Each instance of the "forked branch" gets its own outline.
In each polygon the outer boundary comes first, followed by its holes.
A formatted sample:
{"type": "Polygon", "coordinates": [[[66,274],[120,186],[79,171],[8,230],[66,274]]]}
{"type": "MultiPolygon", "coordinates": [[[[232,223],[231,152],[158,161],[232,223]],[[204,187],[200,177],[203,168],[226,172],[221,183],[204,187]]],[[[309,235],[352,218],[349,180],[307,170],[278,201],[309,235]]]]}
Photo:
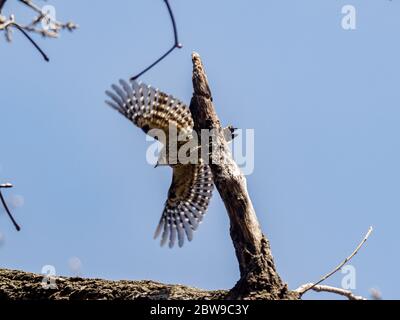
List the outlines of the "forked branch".
{"type": "MultiPolygon", "coordinates": [[[[305,293],[310,290],[319,291],[326,291],[340,294],[346,296],[350,299],[358,296],[353,296],[351,292],[347,290],[342,289],[328,286],[319,286],[319,284],[327,279],[337,272],[356,255],[368,239],[371,234],[374,228],[371,226],[362,240],[351,254],[347,257],[336,267],[331,271],[319,279],[318,282],[305,284],[296,289],[295,292],[298,292],[300,297],[305,293]]],[[[365,299],[362,296],[361,299],[365,299]]]]}
{"type": "Polygon", "coordinates": [[[57,20],[31,0],[19,0],[17,1],[26,6],[37,15],[29,23],[25,24],[17,22],[14,15],[12,14],[7,18],[1,14],[3,7],[7,0],[0,0],[0,31],[4,31],[7,41],[12,41],[12,37],[13,29],[20,31],[40,53],[44,59],[44,60],[49,61],[48,57],[40,47],[33,39],[30,34],[34,33],[39,34],[44,37],[53,38],[57,38],[61,31],[65,29],[71,31],[75,30],[79,26],[72,22],[63,23],[57,20]]]}
{"type": "Polygon", "coordinates": [[[312,290],[318,292],[326,292],[340,295],[345,297],[349,299],[350,300],[367,300],[364,297],[355,295],[349,290],[347,290],[340,288],[324,285],[317,285],[312,283],[308,283],[308,284],[303,285],[297,290],[306,292],[312,290]]]}
{"type": "Polygon", "coordinates": [[[176,49],[180,49],[184,46],[179,42],[178,36],[178,32],[176,23],[174,15],[172,9],[170,5],[169,0],[164,0],[164,2],[167,8],[171,21],[173,29],[174,39],[174,43],[171,48],[166,51],[162,56],[155,61],[149,66],[139,73],[131,78],[130,80],[133,81],[137,79],[151,69],[156,65],[163,60],[171,53],[176,49]]]}

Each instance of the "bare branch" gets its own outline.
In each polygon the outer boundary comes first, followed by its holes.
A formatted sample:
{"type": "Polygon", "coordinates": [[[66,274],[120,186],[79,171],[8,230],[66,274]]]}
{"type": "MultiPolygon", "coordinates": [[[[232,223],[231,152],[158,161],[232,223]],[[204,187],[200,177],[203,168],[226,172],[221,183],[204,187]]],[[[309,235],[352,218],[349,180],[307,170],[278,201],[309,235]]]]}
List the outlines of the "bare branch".
{"type": "Polygon", "coordinates": [[[178,37],[178,33],[176,24],[173,12],[169,3],[169,0],[164,0],[165,3],[167,7],[169,13],[173,28],[174,38],[174,43],[172,47],[164,54],[149,66],[142,71],[138,74],[132,77],[131,80],[133,81],[137,79],[156,65],[164,59],[173,51],[177,48],[179,48],[179,49],[183,47],[181,43],[179,42],[178,37]]]}
{"type": "Polygon", "coordinates": [[[228,290],[216,290],[208,291],[181,285],[176,285],[164,284],[153,281],[112,281],[97,279],[84,279],[76,277],[72,278],[58,276],[52,276],[55,282],[56,288],[43,289],[43,283],[44,275],[19,271],[0,269],[0,279],[1,307],[5,306],[3,300],[9,301],[34,300],[98,300],[138,300],[142,301],[147,300],[221,300],[226,298],[228,290]]]}
{"type": "MultiPolygon", "coordinates": [[[[47,12],[45,12],[31,0],[17,0],[21,3],[25,5],[37,14],[39,15],[32,19],[31,23],[25,24],[17,23],[13,14],[8,18],[0,15],[0,31],[4,31],[7,41],[12,41],[12,28],[14,27],[24,35],[41,54],[46,61],[50,60],[37,43],[30,37],[29,33],[37,33],[44,37],[53,38],[57,38],[62,30],[66,29],[72,31],[79,27],[73,22],[62,23],[49,16],[47,12]],[[43,24],[39,27],[37,26],[43,24]]],[[[6,0],[0,0],[0,12],[4,4],[6,0]]]]}
{"type": "Polygon", "coordinates": [[[42,14],[42,12],[41,8],[40,8],[30,0],[19,0],[19,1],[35,11],[37,13],[42,14]]]}
{"type": "Polygon", "coordinates": [[[357,296],[353,294],[350,290],[347,290],[340,288],[324,285],[317,285],[312,283],[308,283],[303,285],[297,289],[295,290],[303,293],[309,290],[312,290],[318,292],[327,292],[336,294],[344,296],[350,300],[367,300],[367,299],[361,296],[357,296]]]}
{"type": "Polygon", "coordinates": [[[327,279],[342,268],[345,264],[351,260],[358,252],[364,244],[367,241],[373,230],[373,226],[369,227],[368,231],[362,240],[353,252],[335,268],[330,272],[324,276],[318,281],[310,286],[309,284],[300,286],[299,288],[294,291],[298,292],[301,296],[302,295],[309,290],[313,289],[313,291],[315,286],[316,286],[327,279]]]}
{"type": "Polygon", "coordinates": [[[4,184],[0,184],[0,200],[6,212],[11,220],[17,231],[20,231],[20,227],[16,222],[11,213],[4,198],[2,194],[1,189],[5,189],[12,188],[13,186],[12,184],[8,183],[4,184]]]}
{"type": "Polygon", "coordinates": [[[35,41],[32,39],[24,29],[24,28],[16,23],[11,24],[13,25],[29,40],[36,49],[40,52],[43,57],[45,61],[49,62],[49,58],[48,57],[35,41]]]}

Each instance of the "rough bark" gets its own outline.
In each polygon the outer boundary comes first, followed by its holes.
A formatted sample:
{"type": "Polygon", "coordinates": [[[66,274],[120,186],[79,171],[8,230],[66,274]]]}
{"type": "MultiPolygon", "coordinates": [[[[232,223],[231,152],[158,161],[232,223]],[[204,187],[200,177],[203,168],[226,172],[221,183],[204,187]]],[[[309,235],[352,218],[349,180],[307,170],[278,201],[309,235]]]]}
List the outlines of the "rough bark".
{"type": "Polygon", "coordinates": [[[290,294],[276,271],[268,239],[263,235],[254,209],[247,190],[246,179],[233,159],[225,137],[224,132],[213,105],[212,95],[201,59],[197,53],[192,53],[193,67],[193,80],[194,94],[191,101],[190,108],[194,122],[194,127],[198,135],[201,136],[201,129],[213,130],[213,140],[206,152],[202,151],[202,157],[209,160],[215,183],[227,210],[230,221],[230,232],[239,264],[241,278],[230,293],[230,297],[236,299],[245,298],[263,292],[268,295],[270,299],[280,299],[289,298],[290,294]]]}
{"type": "MultiPolygon", "coordinates": [[[[56,277],[55,282],[58,288],[50,289],[46,289],[42,287],[43,275],[19,271],[0,269],[0,301],[9,300],[220,300],[227,299],[229,295],[229,290],[224,290],[208,291],[181,285],[172,285],[164,284],[153,281],[113,281],[98,279],[89,279],[60,277],[56,277]]],[[[265,299],[269,297],[261,293],[252,297],[254,299],[265,299]]]]}
{"type": "Polygon", "coordinates": [[[59,277],[54,278],[57,288],[51,289],[46,289],[42,287],[43,275],[11,270],[0,269],[0,300],[42,300],[46,299],[51,300],[140,300],[189,300],[187,299],[200,300],[224,299],[229,291],[206,291],[186,286],[178,285],[169,285],[160,283],[153,281],[111,281],[99,279],[90,279],[59,277]]]}

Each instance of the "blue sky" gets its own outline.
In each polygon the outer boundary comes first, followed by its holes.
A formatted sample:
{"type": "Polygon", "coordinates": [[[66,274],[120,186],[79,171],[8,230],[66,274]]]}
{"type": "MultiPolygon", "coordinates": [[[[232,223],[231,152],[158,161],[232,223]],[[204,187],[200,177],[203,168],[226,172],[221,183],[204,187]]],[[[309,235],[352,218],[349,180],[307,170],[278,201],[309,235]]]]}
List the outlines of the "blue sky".
{"type": "MultiPolygon", "coordinates": [[[[183,46],[141,79],[189,103],[192,94],[190,53],[195,49],[203,58],[219,115],[224,123],[255,130],[255,171],[247,177],[249,191],[264,231],[270,240],[278,271],[291,288],[316,280],[335,266],[353,250],[371,224],[376,229],[363,249],[350,263],[356,268],[356,293],[369,296],[369,288],[379,288],[384,298],[398,298],[400,260],[398,246],[400,168],[399,110],[400,47],[398,43],[400,4],[396,1],[310,1],[217,1],[171,0],[183,46]],[[357,30],[342,30],[342,5],[354,5],[357,11],[357,30]]],[[[12,45],[0,39],[1,82],[0,97],[0,182],[13,182],[15,188],[5,193],[23,230],[17,234],[4,214],[0,214],[0,266],[40,273],[43,265],[54,265],[58,275],[75,275],[78,263],[81,276],[114,279],[151,279],[169,283],[179,283],[207,289],[231,288],[239,278],[238,267],[229,235],[229,222],[221,199],[216,192],[207,215],[192,242],[179,249],[160,248],[152,236],[161,214],[171,177],[170,168],[154,168],[146,163],[145,154],[148,145],[142,132],[104,104],[105,90],[119,78],[128,78],[153,61],[172,44],[169,18],[162,0],[107,1],[88,2],[52,0],[60,20],[73,20],[81,26],[75,33],[63,33],[59,40],[37,39],[52,61],[47,64],[21,35],[15,33],[12,45]]],[[[26,9],[8,2],[3,13],[14,11],[20,20],[30,15],[26,9]]],[[[325,283],[340,286],[344,274],[338,273],[325,283]]],[[[328,298],[333,296],[309,293],[307,298],[328,298]]]]}

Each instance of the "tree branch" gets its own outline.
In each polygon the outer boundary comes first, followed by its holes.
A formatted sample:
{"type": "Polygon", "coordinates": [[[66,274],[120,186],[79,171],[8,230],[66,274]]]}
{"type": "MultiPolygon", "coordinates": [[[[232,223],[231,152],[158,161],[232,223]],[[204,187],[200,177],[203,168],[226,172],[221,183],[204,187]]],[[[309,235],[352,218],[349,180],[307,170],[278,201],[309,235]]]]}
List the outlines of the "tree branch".
{"type": "Polygon", "coordinates": [[[166,5],[171,21],[173,29],[174,39],[174,43],[172,47],[165,53],[159,58],[155,61],[149,66],[144,69],[144,70],[132,77],[131,78],[130,80],[133,81],[137,79],[151,69],[156,65],[163,60],[173,51],[178,48],[179,49],[183,47],[183,46],[179,41],[178,36],[178,32],[173,12],[169,3],[169,0],[163,0],[166,5]]]}
{"type": "Polygon", "coordinates": [[[214,132],[213,138],[214,142],[211,151],[202,149],[202,159],[209,160],[215,183],[227,210],[230,221],[230,233],[236,253],[239,264],[241,279],[231,291],[231,298],[245,298],[257,292],[267,292],[271,299],[289,298],[287,287],[280,278],[276,270],[270,247],[269,242],[262,232],[257,217],[247,190],[246,179],[233,159],[222,129],[220,121],[215,111],[212,101],[212,95],[200,56],[196,53],[192,53],[193,67],[193,81],[194,93],[191,101],[190,108],[194,122],[194,128],[200,138],[202,129],[206,129],[214,132]]]}
{"type": "MultiPolygon", "coordinates": [[[[316,291],[319,291],[313,288],[316,287],[316,286],[327,279],[342,268],[345,264],[351,260],[358,252],[364,244],[367,241],[373,230],[373,227],[371,226],[362,240],[353,252],[347,257],[335,268],[324,276],[318,281],[313,284],[306,284],[301,286],[295,290],[295,291],[299,293],[300,297],[305,293],[310,290],[312,289],[316,291]]],[[[319,290],[322,291],[324,290],[319,290]]]]}
{"type": "Polygon", "coordinates": [[[318,285],[311,283],[307,283],[309,284],[305,284],[298,288],[299,292],[306,292],[310,290],[312,290],[318,292],[327,292],[337,294],[343,296],[344,296],[350,300],[367,300],[367,299],[361,296],[357,296],[353,294],[350,290],[347,290],[340,288],[324,285],[318,285]]]}
{"type": "Polygon", "coordinates": [[[8,215],[17,231],[20,231],[21,228],[20,227],[17,223],[12,215],[10,210],[9,209],[1,191],[1,189],[8,189],[13,187],[13,185],[9,183],[5,183],[7,184],[0,184],[0,201],[4,208],[7,214],[8,215]]]}
{"type": "Polygon", "coordinates": [[[44,279],[44,275],[36,274],[25,272],[0,269],[0,300],[41,300],[45,299],[52,300],[137,300],[141,299],[158,300],[201,300],[224,299],[229,292],[225,290],[207,291],[180,285],[169,285],[160,283],[153,281],[112,281],[97,279],[90,279],[59,277],[53,277],[55,285],[55,287],[46,289],[43,285],[44,279]]]}
{"type": "MultiPolygon", "coordinates": [[[[61,30],[65,29],[72,31],[79,27],[75,23],[71,22],[62,23],[58,21],[53,17],[51,17],[31,0],[19,0],[19,2],[25,5],[33,11],[38,16],[32,19],[31,23],[25,24],[17,23],[13,14],[12,13],[8,19],[4,16],[0,15],[0,31],[4,31],[7,40],[11,43],[12,37],[13,27],[22,33],[33,45],[41,54],[46,61],[50,61],[47,56],[36,42],[32,38],[28,33],[36,33],[49,38],[57,38],[59,35],[61,30]],[[38,27],[39,23],[43,26],[38,27]]],[[[0,0],[0,14],[3,6],[6,0],[0,0]]]]}

